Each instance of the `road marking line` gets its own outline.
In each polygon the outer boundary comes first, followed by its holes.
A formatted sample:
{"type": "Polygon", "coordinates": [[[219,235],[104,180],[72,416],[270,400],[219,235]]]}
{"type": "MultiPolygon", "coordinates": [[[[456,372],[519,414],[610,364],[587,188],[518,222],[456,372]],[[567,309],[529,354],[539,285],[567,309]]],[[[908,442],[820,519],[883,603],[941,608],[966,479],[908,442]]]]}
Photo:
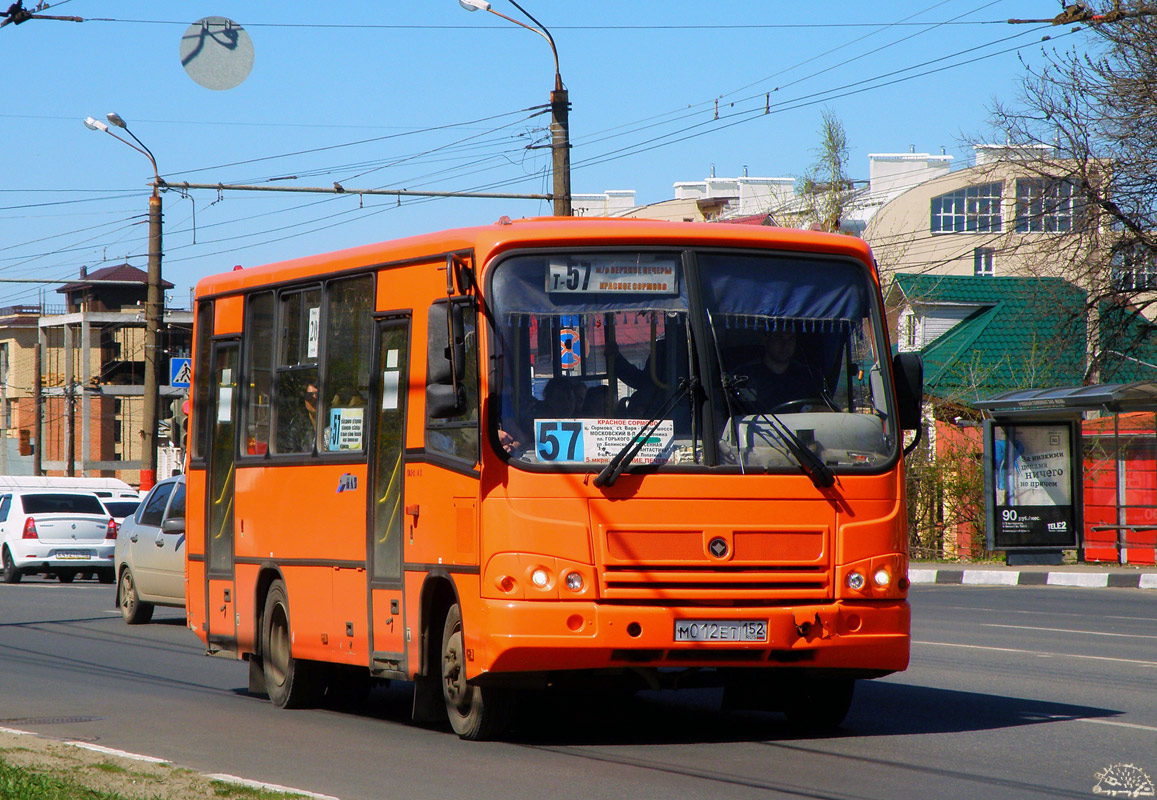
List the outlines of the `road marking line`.
{"type": "Polygon", "coordinates": [[[148,763],[165,764],[169,764],[174,763],[169,760],[115,749],[93,744],[77,741],[71,741],[65,743],[76,747],[104,754],[148,763]]]}
{"type": "Polygon", "coordinates": [[[210,779],[264,790],[281,792],[315,798],[319,800],[340,800],[334,796],[311,792],[275,784],[246,779],[226,774],[212,774],[204,776],[210,779]]]}
{"type": "Polygon", "coordinates": [[[1153,639],[1157,639],[1157,635],[1116,633],[1112,632],[1093,631],[1074,629],[1064,629],[1044,627],[1010,625],[993,623],[981,623],[981,627],[988,627],[1023,630],[1027,629],[1035,631],[1056,632],[1115,637],[1153,639]]]}
{"type": "Polygon", "coordinates": [[[1157,662],[1112,657],[1057,653],[1010,648],[972,645],[954,643],[919,641],[914,640],[912,644],[970,649],[1028,655],[1040,657],[1055,657],[1102,661],[1133,664],[1141,666],[1157,668],[1157,662]]]}
{"type": "Polygon", "coordinates": [[[32,732],[15,729],[0,727],[0,733],[2,733],[20,736],[35,736],[39,734],[32,732]]]}
{"type": "Polygon", "coordinates": [[[1103,725],[1119,727],[1157,732],[1157,727],[1130,723],[1107,720],[1088,718],[1076,718],[1076,721],[1084,722],[1103,725]]]}
{"type": "Polygon", "coordinates": [[[937,573],[937,569],[917,569],[909,568],[908,573],[909,582],[913,584],[935,583],[937,573]]]}

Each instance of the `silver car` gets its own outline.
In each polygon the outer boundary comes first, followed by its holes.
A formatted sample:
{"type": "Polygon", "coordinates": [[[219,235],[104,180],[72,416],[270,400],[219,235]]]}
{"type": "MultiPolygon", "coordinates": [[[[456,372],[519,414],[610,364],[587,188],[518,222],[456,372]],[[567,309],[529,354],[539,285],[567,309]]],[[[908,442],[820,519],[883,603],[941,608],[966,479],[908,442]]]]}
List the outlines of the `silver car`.
{"type": "Polygon", "coordinates": [[[138,624],[150,621],[155,605],[185,607],[185,476],[181,475],[160,481],[148,494],[134,514],[124,520],[117,535],[114,560],[117,577],[117,603],[126,624],[138,624]]]}

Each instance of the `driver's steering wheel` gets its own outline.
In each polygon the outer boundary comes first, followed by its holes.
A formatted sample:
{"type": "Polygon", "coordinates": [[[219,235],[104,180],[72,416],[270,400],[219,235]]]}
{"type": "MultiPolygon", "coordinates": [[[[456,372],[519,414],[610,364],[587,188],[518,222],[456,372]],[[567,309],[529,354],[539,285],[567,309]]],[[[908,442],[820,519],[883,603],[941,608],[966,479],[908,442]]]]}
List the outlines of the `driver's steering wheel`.
{"type": "Polygon", "coordinates": [[[815,396],[799,398],[784,402],[771,409],[772,414],[787,413],[830,412],[840,410],[833,403],[820,396],[815,396]]]}

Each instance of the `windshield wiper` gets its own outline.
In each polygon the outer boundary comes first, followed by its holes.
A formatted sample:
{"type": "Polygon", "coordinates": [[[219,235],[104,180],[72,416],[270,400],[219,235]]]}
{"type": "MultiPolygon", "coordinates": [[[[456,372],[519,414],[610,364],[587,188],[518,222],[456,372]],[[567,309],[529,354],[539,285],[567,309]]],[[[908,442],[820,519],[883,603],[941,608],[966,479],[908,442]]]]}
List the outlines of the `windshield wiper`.
{"type": "MultiPolygon", "coordinates": [[[[733,376],[721,370],[721,381],[725,396],[734,391],[734,401],[745,411],[765,422],[773,433],[779,438],[795,459],[800,467],[817,488],[826,488],[835,484],[835,474],[816,453],[806,446],[794,431],[780,420],[773,412],[752,412],[750,404],[738,393],[738,387],[744,379],[740,376],[733,376]]],[[[739,448],[739,441],[735,432],[734,416],[731,420],[735,445],[739,448]]],[[[743,460],[742,453],[739,453],[739,460],[742,470],[743,460]]],[[[729,415],[731,412],[731,397],[728,401],[729,415]]]]}
{"type": "Polygon", "coordinates": [[[612,486],[619,476],[630,464],[667,415],[676,405],[699,381],[695,378],[681,378],[675,390],[667,399],[658,412],[642,426],[633,435],[598,474],[594,480],[594,486],[612,486]]]}
{"type": "Polygon", "coordinates": [[[767,423],[769,427],[780,439],[796,459],[800,467],[817,488],[826,488],[832,486],[835,482],[835,475],[832,469],[824,463],[820,457],[808,447],[804,443],[792,429],[786,425],[773,413],[767,412],[754,415],[767,423]]]}

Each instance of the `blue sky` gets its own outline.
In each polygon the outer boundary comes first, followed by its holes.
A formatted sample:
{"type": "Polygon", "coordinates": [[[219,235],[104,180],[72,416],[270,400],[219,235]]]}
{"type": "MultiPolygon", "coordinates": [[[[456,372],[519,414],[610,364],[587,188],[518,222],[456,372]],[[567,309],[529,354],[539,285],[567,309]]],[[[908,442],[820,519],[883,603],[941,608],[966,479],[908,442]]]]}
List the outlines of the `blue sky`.
{"type": "MultiPolygon", "coordinates": [[[[114,263],[145,267],[147,198],[152,171],[145,157],[81,122],[116,110],[156,156],[160,172],[168,181],[256,183],[287,185],[529,193],[550,192],[549,150],[540,147],[548,117],[537,113],[553,85],[553,63],[547,41],[485,12],[468,13],[454,0],[403,0],[317,4],[271,2],[165,3],[143,0],[64,0],[43,13],[85,17],[86,23],[38,20],[0,28],[0,122],[4,130],[0,178],[0,279],[64,279],[114,263]],[[207,90],[186,76],[178,60],[181,36],[192,22],[206,16],[228,16],[246,28],[256,52],[252,73],[238,88],[207,90]]],[[[987,135],[987,110],[994,99],[1015,103],[1024,62],[1039,63],[1043,47],[1086,46],[1089,34],[1045,25],[1008,25],[1004,19],[1052,17],[1061,7],[1055,0],[937,0],[795,4],[689,0],[524,0],[520,3],[553,32],[571,101],[572,189],[577,193],[634,188],[639,204],[670,198],[673,183],[716,175],[800,176],[814,159],[822,109],[832,110],[848,132],[852,177],[867,179],[867,153],[946,150],[963,167],[972,155],[965,139],[987,135]]],[[[190,288],[203,275],[417,233],[551,212],[546,201],[364,198],[347,196],[196,191],[187,195],[165,192],[164,277],[176,285],[168,303],[187,308],[190,288]]],[[[0,282],[0,306],[60,300],[53,285],[0,282]]],[[[506,0],[493,0],[495,11],[520,16],[506,0]]]]}

